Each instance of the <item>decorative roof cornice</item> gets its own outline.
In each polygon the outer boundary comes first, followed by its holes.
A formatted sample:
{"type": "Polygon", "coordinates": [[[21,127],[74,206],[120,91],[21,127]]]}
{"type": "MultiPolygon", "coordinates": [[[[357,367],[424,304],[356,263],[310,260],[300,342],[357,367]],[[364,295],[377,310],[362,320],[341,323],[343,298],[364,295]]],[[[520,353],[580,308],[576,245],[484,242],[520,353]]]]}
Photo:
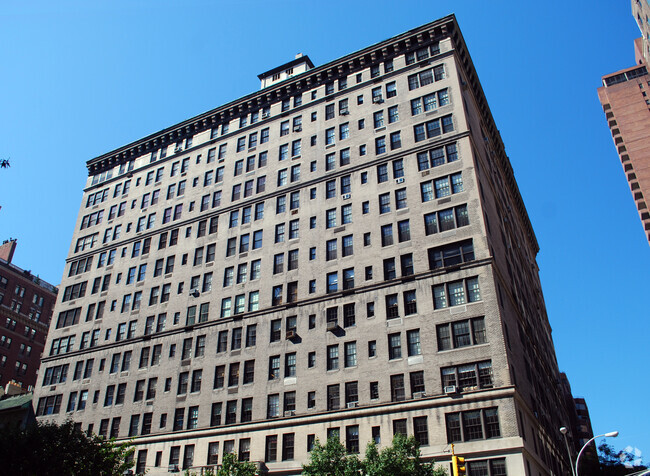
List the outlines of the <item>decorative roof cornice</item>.
{"type": "Polygon", "coordinates": [[[150,135],[88,161],[87,166],[90,175],[94,175],[158,149],[160,146],[174,143],[250,112],[292,96],[302,91],[324,83],[394,57],[428,42],[446,37],[450,24],[456,24],[455,15],[450,15],[396,36],[295,76],[278,84],[253,93],[150,135]]]}

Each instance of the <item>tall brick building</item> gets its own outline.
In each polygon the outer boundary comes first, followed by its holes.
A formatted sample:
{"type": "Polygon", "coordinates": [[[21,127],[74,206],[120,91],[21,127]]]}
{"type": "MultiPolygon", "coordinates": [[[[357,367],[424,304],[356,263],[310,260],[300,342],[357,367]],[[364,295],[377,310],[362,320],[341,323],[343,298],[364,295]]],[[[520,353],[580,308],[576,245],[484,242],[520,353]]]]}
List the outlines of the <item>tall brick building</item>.
{"type": "Polygon", "coordinates": [[[647,67],[647,61],[650,56],[650,6],[646,1],[632,0],[632,11],[643,36],[634,41],[636,65],[602,77],[603,86],[598,89],[599,98],[607,119],[610,130],[643,225],[646,238],[650,241],[650,211],[647,206],[650,201],[650,140],[649,136],[650,126],[650,78],[647,67]]]}
{"type": "Polygon", "coordinates": [[[36,384],[37,374],[46,339],[51,316],[56,301],[57,289],[28,271],[20,268],[12,263],[14,252],[17,244],[16,240],[7,240],[0,247],[0,388],[13,381],[27,391],[36,384]]]}
{"type": "Polygon", "coordinates": [[[259,75],[263,89],[87,162],[89,172],[41,374],[58,376],[36,388],[38,418],[59,421],[72,417],[83,430],[137,442],[136,471],[158,474],[219,463],[224,453],[236,451],[271,474],[298,474],[315,439],[338,435],[350,451],[363,451],[369,440],[388,445],[396,432],[416,436],[425,457],[449,463],[451,442],[468,461],[469,475],[530,475],[567,473],[568,463],[559,427],[567,424],[556,359],[536,265],[538,246],[509,161],[456,20],[450,15],[316,68],[306,55],[259,75]]]}

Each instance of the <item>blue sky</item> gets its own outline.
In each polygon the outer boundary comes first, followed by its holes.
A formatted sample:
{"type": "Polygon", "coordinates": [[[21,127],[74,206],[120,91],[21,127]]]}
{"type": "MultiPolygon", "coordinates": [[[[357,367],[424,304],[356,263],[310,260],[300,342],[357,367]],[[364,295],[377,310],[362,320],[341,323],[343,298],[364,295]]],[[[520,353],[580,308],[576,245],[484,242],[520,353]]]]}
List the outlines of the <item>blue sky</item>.
{"type": "Polygon", "coordinates": [[[11,158],[12,168],[0,172],[0,238],[18,237],[19,245],[13,262],[58,285],[79,208],[88,159],[259,89],[258,74],[287,61],[303,51],[317,66],[450,13],[455,12],[509,155],[541,248],[538,262],[560,368],[568,374],[575,394],[587,398],[595,433],[620,430],[615,447],[636,446],[650,459],[650,420],[647,337],[650,333],[647,298],[650,279],[650,252],[597,97],[601,76],[634,64],[633,40],[640,35],[626,1],[595,0],[590,2],[454,1],[236,1],[113,1],[77,2],[5,1],[0,6],[0,60],[3,67],[0,95],[0,158],[11,158]]]}

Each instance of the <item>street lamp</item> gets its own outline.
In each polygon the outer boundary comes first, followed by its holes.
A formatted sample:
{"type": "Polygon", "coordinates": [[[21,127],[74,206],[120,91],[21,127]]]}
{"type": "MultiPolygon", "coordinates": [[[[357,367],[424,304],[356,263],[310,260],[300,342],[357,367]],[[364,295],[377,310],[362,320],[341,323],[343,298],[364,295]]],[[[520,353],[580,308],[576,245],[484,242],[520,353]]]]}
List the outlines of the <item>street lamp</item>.
{"type": "Polygon", "coordinates": [[[569,446],[567,435],[567,431],[568,431],[566,427],[561,427],[559,430],[563,435],[565,442],[569,459],[571,469],[572,473],[573,476],[576,476],[574,466],[573,468],[573,463],[571,453],[569,446]]]}
{"type": "Polygon", "coordinates": [[[605,437],[617,437],[619,433],[618,431],[612,431],[614,432],[610,432],[600,435],[598,435],[592,438],[586,442],[579,452],[576,460],[575,475],[576,476],[580,475],[579,474],[578,466],[579,464],[579,459],[581,455],[587,446],[593,441],[598,438],[605,437]]]}

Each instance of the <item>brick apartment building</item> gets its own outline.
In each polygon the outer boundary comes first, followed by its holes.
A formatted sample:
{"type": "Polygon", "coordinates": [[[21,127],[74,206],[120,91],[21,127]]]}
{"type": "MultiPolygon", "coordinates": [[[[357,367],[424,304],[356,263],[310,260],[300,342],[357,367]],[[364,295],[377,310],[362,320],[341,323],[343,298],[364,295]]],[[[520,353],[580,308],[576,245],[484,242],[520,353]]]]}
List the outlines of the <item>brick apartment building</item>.
{"type": "Polygon", "coordinates": [[[57,295],[57,289],[50,284],[13,264],[12,259],[17,244],[16,240],[7,240],[0,247],[0,387],[4,388],[6,384],[12,381],[22,386],[25,392],[35,386],[40,362],[40,357],[43,352],[49,325],[57,295]]]}
{"type": "Polygon", "coordinates": [[[646,238],[650,242],[650,211],[648,207],[650,200],[650,140],[649,136],[650,124],[650,78],[647,67],[650,54],[650,6],[646,1],[632,0],[632,12],[643,36],[634,41],[636,65],[601,77],[603,86],[598,89],[599,98],[607,119],[610,130],[635,202],[636,207],[643,225],[646,238]]]}

